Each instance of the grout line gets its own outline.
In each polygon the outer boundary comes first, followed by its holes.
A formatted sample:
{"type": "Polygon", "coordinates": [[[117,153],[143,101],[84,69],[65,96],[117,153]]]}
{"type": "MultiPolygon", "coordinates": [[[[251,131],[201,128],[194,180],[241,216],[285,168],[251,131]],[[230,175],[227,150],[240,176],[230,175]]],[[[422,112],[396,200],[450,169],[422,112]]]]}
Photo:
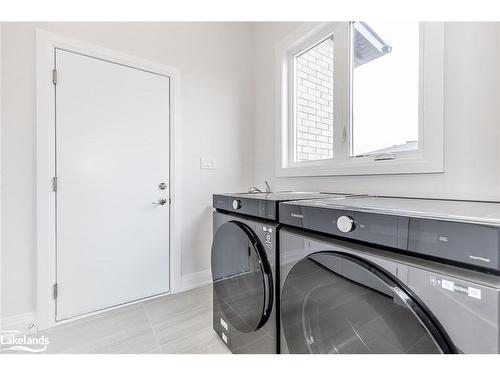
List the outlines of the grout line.
{"type": "Polygon", "coordinates": [[[145,314],[151,329],[156,342],[162,354],[165,354],[160,344],[157,336],[152,324],[151,320],[143,302],[141,302],[141,305],[145,314]]]}

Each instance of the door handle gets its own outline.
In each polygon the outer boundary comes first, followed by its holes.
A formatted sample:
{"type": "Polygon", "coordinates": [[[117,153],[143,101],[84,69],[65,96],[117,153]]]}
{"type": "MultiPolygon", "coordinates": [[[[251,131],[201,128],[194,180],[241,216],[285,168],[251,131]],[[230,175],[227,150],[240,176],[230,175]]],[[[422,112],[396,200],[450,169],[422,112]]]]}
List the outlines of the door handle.
{"type": "Polygon", "coordinates": [[[154,205],[164,205],[168,202],[167,201],[165,198],[161,198],[159,199],[157,199],[159,200],[151,203],[154,205]]]}

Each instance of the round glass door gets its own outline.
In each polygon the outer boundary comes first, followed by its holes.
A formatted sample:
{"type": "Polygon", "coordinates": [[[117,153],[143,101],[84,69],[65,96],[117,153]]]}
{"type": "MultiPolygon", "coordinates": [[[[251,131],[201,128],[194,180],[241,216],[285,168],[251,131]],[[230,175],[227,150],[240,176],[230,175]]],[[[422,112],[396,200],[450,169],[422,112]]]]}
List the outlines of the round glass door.
{"type": "Polygon", "coordinates": [[[266,257],[264,249],[260,241],[252,230],[245,224],[235,221],[231,221],[219,227],[214,237],[212,248],[212,274],[215,297],[227,320],[238,330],[245,333],[254,331],[263,326],[268,319],[271,311],[273,294],[271,269],[266,257]]]}
{"type": "Polygon", "coordinates": [[[290,353],[327,353],[336,354],[359,353],[449,353],[453,351],[439,324],[392,276],[371,263],[356,257],[342,253],[330,252],[319,252],[306,257],[300,261],[291,269],[284,282],[281,300],[282,305],[281,314],[284,336],[290,353]]]}

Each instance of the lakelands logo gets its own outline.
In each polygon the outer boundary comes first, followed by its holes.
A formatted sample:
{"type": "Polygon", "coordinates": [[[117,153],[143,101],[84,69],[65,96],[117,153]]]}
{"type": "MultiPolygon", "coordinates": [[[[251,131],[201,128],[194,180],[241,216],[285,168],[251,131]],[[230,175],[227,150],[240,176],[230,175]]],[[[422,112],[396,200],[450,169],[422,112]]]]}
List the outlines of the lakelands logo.
{"type": "Polygon", "coordinates": [[[49,344],[49,338],[45,336],[27,335],[23,331],[9,330],[4,331],[0,331],[0,352],[18,351],[22,351],[34,353],[39,353],[44,352],[47,348],[49,344]]]}

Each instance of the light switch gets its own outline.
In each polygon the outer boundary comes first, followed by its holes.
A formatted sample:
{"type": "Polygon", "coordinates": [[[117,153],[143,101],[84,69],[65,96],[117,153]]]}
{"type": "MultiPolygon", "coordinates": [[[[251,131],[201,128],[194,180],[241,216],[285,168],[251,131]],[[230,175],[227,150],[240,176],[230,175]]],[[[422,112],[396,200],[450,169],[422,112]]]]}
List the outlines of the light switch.
{"type": "Polygon", "coordinates": [[[200,169],[216,169],[216,159],[211,157],[201,157],[200,160],[200,169]]]}

